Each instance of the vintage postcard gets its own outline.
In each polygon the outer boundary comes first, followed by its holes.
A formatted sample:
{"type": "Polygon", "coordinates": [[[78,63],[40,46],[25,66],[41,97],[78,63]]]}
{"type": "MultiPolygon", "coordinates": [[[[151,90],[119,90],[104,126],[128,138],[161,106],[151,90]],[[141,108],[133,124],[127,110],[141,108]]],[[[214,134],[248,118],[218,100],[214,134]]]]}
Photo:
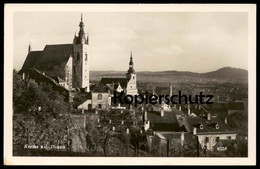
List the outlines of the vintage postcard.
{"type": "Polygon", "coordinates": [[[4,165],[11,165],[210,165],[256,165],[256,5],[252,4],[185,5],[175,4],[71,4],[5,4],[4,25],[4,165]]]}

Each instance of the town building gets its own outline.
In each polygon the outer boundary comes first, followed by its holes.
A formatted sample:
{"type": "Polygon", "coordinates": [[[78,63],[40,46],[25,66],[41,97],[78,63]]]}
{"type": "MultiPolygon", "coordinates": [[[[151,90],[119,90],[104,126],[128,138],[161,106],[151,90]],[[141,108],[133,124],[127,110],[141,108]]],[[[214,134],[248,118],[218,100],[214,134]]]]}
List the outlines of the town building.
{"type": "Polygon", "coordinates": [[[108,109],[111,105],[111,98],[110,89],[108,87],[101,84],[99,85],[97,85],[92,92],[92,102],[91,100],[92,105],[92,109],[108,109]]]}
{"type": "Polygon", "coordinates": [[[191,112],[187,114],[183,114],[176,116],[180,127],[182,128],[184,127],[187,132],[197,136],[198,138],[199,143],[202,149],[204,149],[212,151],[219,141],[228,140],[235,140],[237,135],[237,132],[231,129],[227,124],[227,120],[226,118],[224,123],[222,120],[216,116],[212,116],[210,112],[207,112],[207,115],[204,117],[198,116],[191,112]]]}
{"type": "Polygon", "coordinates": [[[173,131],[177,132],[181,131],[181,129],[178,124],[175,114],[173,111],[168,111],[166,112],[162,109],[160,109],[160,111],[154,109],[153,111],[144,111],[144,115],[143,119],[144,127],[145,130],[151,129],[154,131],[173,131]]]}

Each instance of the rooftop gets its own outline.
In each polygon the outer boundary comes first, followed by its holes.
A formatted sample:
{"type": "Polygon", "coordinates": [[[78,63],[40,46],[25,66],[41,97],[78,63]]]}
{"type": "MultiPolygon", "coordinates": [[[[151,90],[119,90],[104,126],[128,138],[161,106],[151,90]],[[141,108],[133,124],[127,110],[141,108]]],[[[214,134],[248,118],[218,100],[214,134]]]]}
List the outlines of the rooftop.
{"type": "Polygon", "coordinates": [[[127,87],[128,79],[124,77],[103,77],[101,80],[101,84],[105,85],[109,84],[113,84],[114,83],[115,85],[119,83],[120,84],[122,88],[126,88],[127,87]]]}

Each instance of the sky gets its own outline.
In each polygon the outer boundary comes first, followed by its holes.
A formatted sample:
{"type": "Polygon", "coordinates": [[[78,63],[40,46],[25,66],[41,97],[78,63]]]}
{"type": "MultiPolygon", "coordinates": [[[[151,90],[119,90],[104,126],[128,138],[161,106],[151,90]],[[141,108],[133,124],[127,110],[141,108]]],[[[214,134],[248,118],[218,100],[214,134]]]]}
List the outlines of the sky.
{"type": "MultiPolygon", "coordinates": [[[[128,67],[130,54],[131,50],[133,54],[134,67],[136,71],[162,71],[166,70],[189,71],[202,73],[216,70],[220,68],[228,66],[237,68],[248,69],[248,24],[247,13],[229,12],[125,12],[83,12],[83,21],[85,25],[85,31],[89,33],[89,48],[90,70],[107,70],[126,71],[128,67]]],[[[14,68],[19,71],[27,56],[29,43],[31,43],[32,51],[43,50],[46,44],[67,44],[72,43],[74,35],[79,32],[80,12],[15,12],[14,17],[14,68]]]]}

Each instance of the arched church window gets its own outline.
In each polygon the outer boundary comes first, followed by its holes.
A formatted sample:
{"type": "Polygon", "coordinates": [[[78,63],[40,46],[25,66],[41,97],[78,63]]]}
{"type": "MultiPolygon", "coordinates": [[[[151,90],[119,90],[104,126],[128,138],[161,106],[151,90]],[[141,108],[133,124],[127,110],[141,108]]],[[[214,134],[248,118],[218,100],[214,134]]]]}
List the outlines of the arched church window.
{"type": "Polygon", "coordinates": [[[102,100],[102,94],[98,94],[98,98],[96,99],[101,100],[102,100]]]}
{"type": "Polygon", "coordinates": [[[88,55],[86,53],[85,55],[85,61],[89,60],[88,59],[88,55]]]}
{"type": "Polygon", "coordinates": [[[133,78],[134,79],[135,79],[134,75],[133,78]]]}

